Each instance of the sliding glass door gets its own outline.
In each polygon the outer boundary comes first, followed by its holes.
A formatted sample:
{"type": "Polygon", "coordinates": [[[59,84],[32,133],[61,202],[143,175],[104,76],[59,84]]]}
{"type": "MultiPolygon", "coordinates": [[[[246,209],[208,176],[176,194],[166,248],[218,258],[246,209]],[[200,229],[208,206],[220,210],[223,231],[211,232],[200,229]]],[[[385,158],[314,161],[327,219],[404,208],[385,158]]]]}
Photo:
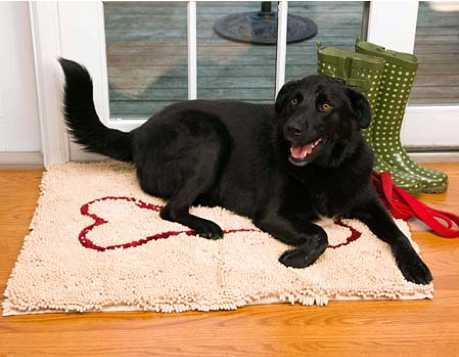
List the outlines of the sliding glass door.
{"type": "MultiPolygon", "coordinates": [[[[459,116],[457,88],[454,81],[457,71],[457,33],[457,9],[446,9],[441,3],[395,2],[327,2],[301,1],[259,2],[240,1],[208,2],[190,1],[162,2],[59,2],[31,3],[31,10],[35,44],[38,88],[49,96],[53,87],[49,63],[62,56],[81,62],[90,70],[94,81],[96,107],[105,125],[123,130],[130,130],[141,124],[151,115],[170,103],[188,99],[234,99],[258,103],[273,102],[277,92],[286,80],[296,79],[316,72],[315,42],[319,40],[323,45],[352,48],[356,37],[362,35],[371,41],[395,50],[418,53],[421,63],[419,74],[407,114],[403,141],[412,147],[459,146],[459,139],[450,133],[459,127],[459,121],[451,119],[452,115],[459,116]],[[434,129],[430,129],[432,116],[437,124],[434,129]],[[429,136],[418,133],[429,132],[429,136]]],[[[55,139],[56,132],[65,137],[65,131],[58,115],[57,102],[43,96],[41,106],[41,116],[44,123],[45,159],[47,163],[83,158],[77,146],[68,145],[68,139],[55,139]],[[55,151],[48,153],[54,146],[55,151]]]]}

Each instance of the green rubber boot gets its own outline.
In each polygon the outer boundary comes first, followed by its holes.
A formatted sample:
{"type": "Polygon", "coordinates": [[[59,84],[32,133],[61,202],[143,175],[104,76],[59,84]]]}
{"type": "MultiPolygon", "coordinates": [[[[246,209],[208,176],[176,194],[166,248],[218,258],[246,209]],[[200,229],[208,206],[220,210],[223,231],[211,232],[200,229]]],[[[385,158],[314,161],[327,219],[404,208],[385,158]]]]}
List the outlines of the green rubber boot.
{"type": "MultiPolygon", "coordinates": [[[[344,80],[346,84],[352,87],[357,87],[368,99],[372,113],[376,113],[380,103],[378,95],[385,63],[384,59],[361,54],[348,50],[329,47],[322,47],[317,42],[318,68],[318,72],[332,77],[344,80]]],[[[394,182],[399,186],[412,193],[419,193],[424,187],[421,181],[411,174],[395,170],[388,165],[384,165],[376,155],[377,167],[382,171],[390,171],[394,182]]],[[[372,119],[369,127],[362,131],[362,135],[369,146],[373,149],[373,142],[374,120],[372,119]]]]}
{"type": "Polygon", "coordinates": [[[444,192],[447,188],[448,177],[444,173],[419,166],[408,156],[400,141],[400,135],[402,123],[408,99],[413,83],[418,64],[417,59],[414,55],[392,51],[368,42],[356,40],[356,52],[385,59],[385,64],[379,92],[379,102],[377,111],[373,117],[374,122],[372,139],[373,149],[379,159],[376,170],[381,171],[387,169],[382,165],[387,165],[397,172],[407,173],[418,178],[423,184],[422,192],[444,192]]]}
{"type": "MultiPolygon", "coordinates": [[[[330,47],[321,47],[318,44],[318,59],[319,65],[318,69],[319,73],[344,80],[347,85],[358,88],[368,99],[372,112],[376,111],[378,92],[380,85],[382,73],[384,66],[384,60],[377,58],[355,53],[349,50],[330,47]]],[[[362,130],[362,135],[365,139],[367,144],[371,146],[371,135],[372,121],[367,129],[362,130]]]]}

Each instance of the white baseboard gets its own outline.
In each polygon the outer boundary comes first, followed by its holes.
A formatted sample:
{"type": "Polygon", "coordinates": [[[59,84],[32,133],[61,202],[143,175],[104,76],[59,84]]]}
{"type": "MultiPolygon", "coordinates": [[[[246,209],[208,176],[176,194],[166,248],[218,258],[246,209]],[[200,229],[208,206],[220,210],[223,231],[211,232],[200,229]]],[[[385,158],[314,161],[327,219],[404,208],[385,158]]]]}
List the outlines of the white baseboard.
{"type": "Polygon", "coordinates": [[[28,167],[32,166],[41,167],[43,166],[43,157],[41,152],[0,152],[0,167],[28,167]]]}
{"type": "Polygon", "coordinates": [[[402,144],[408,147],[434,147],[459,147],[459,137],[457,134],[459,131],[459,120],[457,120],[459,113],[459,105],[447,105],[443,106],[408,106],[402,128],[401,137],[402,144]]]}
{"type": "Polygon", "coordinates": [[[417,152],[409,153],[409,156],[415,161],[420,163],[424,162],[459,162],[459,151],[453,151],[451,152],[417,152]]]}
{"type": "MultiPolygon", "coordinates": [[[[425,162],[459,162],[459,151],[434,151],[430,152],[408,152],[408,155],[415,161],[420,163],[425,162]]],[[[100,155],[96,154],[86,153],[81,150],[79,150],[77,144],[72,144],[71,151],[71,157],[73,162],[76,157],[76,161],[98,161],[107,159],[107,157],[100,155]]]]}
{"type": "MultiPolygon", "coordinates": [[[[28,167],[32,166],[43,167],[43,158],[41,152],[0,152],[0,167],[28,167]]],[[[459,162],[459,152],[415,152],[408,155],[417,162],[459,162]]],[[[88,154],[88,156],[83,158],[84,161],[105,159],[105,157],[100,155],[94,155],[88,154]]]]}

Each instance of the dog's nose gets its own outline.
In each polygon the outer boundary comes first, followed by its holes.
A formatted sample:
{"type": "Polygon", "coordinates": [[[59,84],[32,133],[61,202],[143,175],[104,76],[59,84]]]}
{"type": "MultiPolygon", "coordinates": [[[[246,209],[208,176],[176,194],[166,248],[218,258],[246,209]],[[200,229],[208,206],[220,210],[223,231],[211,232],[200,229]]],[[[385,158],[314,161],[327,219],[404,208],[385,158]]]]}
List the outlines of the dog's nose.
{"type": "Polygon", "coordinates": [[[292,123],[287,125],[287,134],[292,137],[298,137],[303,135],[303,129],[298,125],[300,124],[292,123]]]}

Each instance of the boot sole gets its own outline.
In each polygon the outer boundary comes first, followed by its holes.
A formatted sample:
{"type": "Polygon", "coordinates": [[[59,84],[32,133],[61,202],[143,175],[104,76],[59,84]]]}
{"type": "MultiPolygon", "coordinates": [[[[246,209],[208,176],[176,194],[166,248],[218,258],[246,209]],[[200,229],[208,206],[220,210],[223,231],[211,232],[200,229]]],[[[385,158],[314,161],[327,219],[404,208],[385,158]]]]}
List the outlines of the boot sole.
{"type": "Polygon", "coordinates": [[[448,184],[445,184],[443,185],[431,187],[427,187],[423,189],[422,190],[423,193],[443,193],[447,191],[448,184]]]}

